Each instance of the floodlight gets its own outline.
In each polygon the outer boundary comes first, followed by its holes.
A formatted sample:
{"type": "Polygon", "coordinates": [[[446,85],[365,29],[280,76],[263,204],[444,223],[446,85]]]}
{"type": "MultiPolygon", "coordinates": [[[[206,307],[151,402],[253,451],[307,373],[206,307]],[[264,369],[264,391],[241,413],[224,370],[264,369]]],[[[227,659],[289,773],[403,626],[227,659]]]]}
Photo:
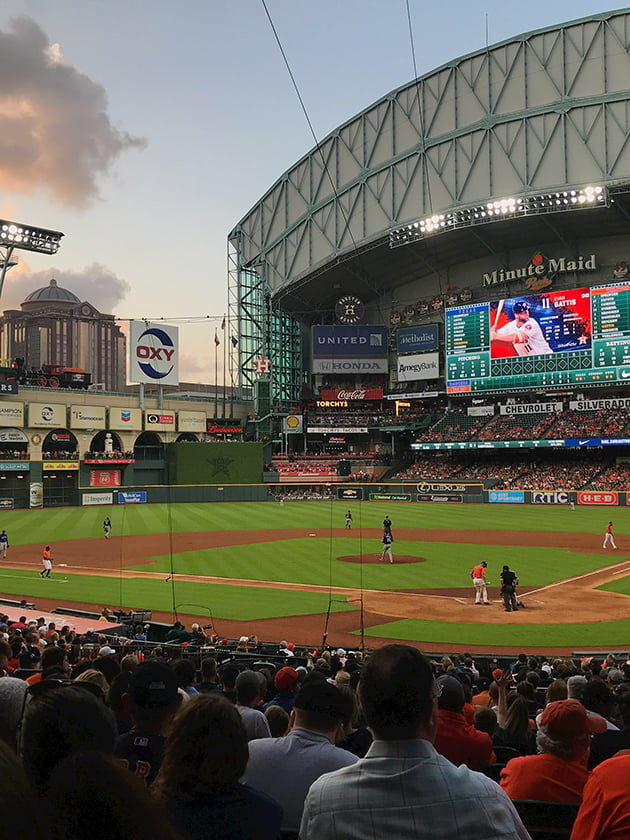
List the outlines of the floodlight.
{"type": "Polygon", "coordinates": [[[0,296],[2,291],[5,276],[8,269],[17,264],[11,259],[14,249],[27,250],[33,252],[54,255],[58,250],[63,233],[26,224],[0,219],[0,296]]]}

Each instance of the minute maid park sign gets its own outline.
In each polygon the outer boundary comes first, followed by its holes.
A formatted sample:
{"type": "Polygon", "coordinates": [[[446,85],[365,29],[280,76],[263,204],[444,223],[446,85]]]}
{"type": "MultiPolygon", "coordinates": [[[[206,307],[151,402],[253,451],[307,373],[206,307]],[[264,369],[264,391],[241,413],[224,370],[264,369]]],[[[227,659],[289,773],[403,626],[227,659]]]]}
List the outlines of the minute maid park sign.
{"type": "Polygon", "coordinates": [[[538,291],[551,284],[552,279],[556,274],[590,271],[597,270],[596,254],[592,254],[585,258],[581,256],[574,258],[561,257],[557,259],[546,258],[540,253],[535,253],[526,266],[514,269],[496,269],[491,272],[483,274],[483,286],[487,287],[516,280],[524,280],[527,287],[533,292],[538,291]]]}

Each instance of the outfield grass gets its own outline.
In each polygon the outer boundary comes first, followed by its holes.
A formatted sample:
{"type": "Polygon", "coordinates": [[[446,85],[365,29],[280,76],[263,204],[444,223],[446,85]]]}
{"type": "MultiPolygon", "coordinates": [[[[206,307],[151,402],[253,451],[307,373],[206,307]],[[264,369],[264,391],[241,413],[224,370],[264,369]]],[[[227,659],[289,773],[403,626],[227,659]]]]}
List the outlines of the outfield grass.
{"type": "MultiPolygon", "coordinates": [[[[370,589],[430,589],[470,587],[469,571],[473,563],[487,559],[489,584],[497,584],[500,567],[507,562],[518,571],[522,586],[535,587],[604,567],[613,559],[589,551],[598,549],[605,524],[612,516],[619,547],[614,560],[624,559],[624,535],[630,534],[630,514],[626,509],[576,508],[510,505],[442,505],[372,502],[286,502],[282,507],[276,503],[233,503],[121,506],[25,511],[2,511],[0,525],[8,531],[12,545],[34,544],[38,560],[40,545],[75,539],[102,538],[102,521],[107,514],[113,521],[113,535],[166,534],[184,532],[282,530],[287,537],[277,541],[158,556],[149,570],[170,573],[172,563],[176,573],[370,589]],[[391,516],[395,537],[397,528],[418,528],[419,540],[396,540],[393,553],[416,556],[427,561],[409,564],[346,563],[337,559],[342,556],[374,556],[380,552],[380,540],[362,537],[364,529],[380,529],[385,514],[391,516]],[[520,548],[519,535],[524,532],[586,534],[583,553],[559,548],[520,548]],[[449,530],[505,530],[511,534],[506,546],[477,546],[448,541],[449,530]],[[432,543],[421,540],[423,527],[444,530],[444,541],[432,543]],[[353,530],[340,536],[331,533],[343,527],[347,507],[353,512],[353,530]],[[304,531],[318,534],[317,540],[303,536],[304,531]]],[[[113,572],[111,578],[65,574],[57,567],[51,580],[42,580],[37,573],[0,568],[0,589],[10,595],[32,599],[47,597],[58,598],[60,603],[76,601],[170,612],[176,610],[219,618],[247,620],[326,613],[329,605],[329,594],[180,581],[167,585],[163,579],[125,579],[113,572]]],[[[393,621],[365,629],[366,634],[388,638],[462,645],[587,648],[629,644],[630,621],[531,626],[461,624],[410,619],[393,621]]],[[[630,576],[602,587],[630,595],[630,576]]],[[[334,612],[354,609],[335,596],[329,606],[334,612]]],[[[121,557],[124,569],[136,559],[121,557]]]]}
{"type": "Polygon", "coordinates": [[[32,510],[0,511],[0,526],[6,529],[13,545],[102,537],[102,522],[107,514],[112,519],[114,535],[157,534],[163,533],[271,529],[335,529],[343,527],[345,509],[353,510],[353,532],[366,528],[380,528],[386,513],[392,518],[394,537],[397,528],[484,529],[512,531],[514,536],[507,550],[518,550],[519,536],[522,531],[581,533],[591,533],[598,538],[603,534],[605,525],[611,517],[615,522],[615,535],[630,534],[630,508],[577,507],[575,511],[560,506],[422,504],[404,503],[319,501],[287,502],[282,506],[272,502],[214,503],[139,505],[32,510]]]}

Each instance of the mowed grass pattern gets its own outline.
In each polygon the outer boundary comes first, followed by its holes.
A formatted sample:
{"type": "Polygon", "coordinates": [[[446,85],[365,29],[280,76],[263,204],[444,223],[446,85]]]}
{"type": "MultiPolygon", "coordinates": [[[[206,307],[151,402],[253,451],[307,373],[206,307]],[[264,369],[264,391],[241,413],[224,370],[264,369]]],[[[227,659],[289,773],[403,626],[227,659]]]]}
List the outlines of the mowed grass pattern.
{"type": "MultiPolygon", "coordinates": [[[[170,573],[171,563],[176,573],[371,589],[432,589],[470,586],[469,567],[482,559],[488,560],[488,581],[496,586],[502,563],[507,562],[518,571],[522,586],[534,587],[581,574],[623,560],[626,547],[630,557],[630,514],[623,508],[578,507],[575,511],[562,507],[507,505],[440,505],[374,502],[287,501],[282,507],[276,503],[232,503],[123,506],[0,512],[0,526],[7,529],[12,546],[32,544],[38,562],[43,544],[76,539],[102,539],[102,521],[107,514],[113,521],[113,535],[165,534],[185,532],[281,530],[286,537],[272,542],[158,556],[148,570],[170,573]],[[377,555],[381,548],[377,534],[386,514],[393,520],[393,529],[416,528],[418,540],[395,540],[394,553],[426,558],[427,562],[401,565],[344,563],[336,558],[349,555],[377,555]],[[510,537],[503,546],[481,546],[449,541],[450,532],[460,529],[509,531],[510,537]],[[544,532],[585,533],[584,553],[544,547],[544,532]],[[600,548],[605,523],[612,517],[619,551],[605,555],[590,553],[600,548]],[[540,532],[541,548],[523,548],[518,542],[521,532],[540,532]],[[422,541],[422,528],[443,529],[444,542],[422,541]],[[344,513],[349,507],[353,514],[353,531],[334,535],[344,524],[344,513]],[[306,533],[316,533],[318,539],[308,538],[306,533]]],[[[57,568],[50,580],[41,580],[37,573],[0,569],[0,589],[7,594],[32,599],[47,596],[66,603],[74,601],[163,611],[182,610],[182,604],[197,605],[192,612],[249,621],[266,618],[354,609],[328,594],[194,582],[134,579],[66,574],[57,568]]],[[[408,619],[366,628],[366,633],[386,638],[465,645],[571,646],[575,648],[621,644],[630,639],[630,622],[601,622],[596,625],[484,626],[408,619]]],[[[605,587],[630,594],[630,579],[623,579],[605,587]]],[[[136,558],[123,559],[123,567],[130,568],[136,558]]]]}

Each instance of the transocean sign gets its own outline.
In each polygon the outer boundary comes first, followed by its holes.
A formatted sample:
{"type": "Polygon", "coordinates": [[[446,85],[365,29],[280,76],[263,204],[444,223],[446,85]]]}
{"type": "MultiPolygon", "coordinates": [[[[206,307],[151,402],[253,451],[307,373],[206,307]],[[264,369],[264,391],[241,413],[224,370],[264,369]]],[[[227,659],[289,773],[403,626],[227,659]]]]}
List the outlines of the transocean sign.
{"type": "Polygon", "coordinates": [[[561,257],[557,259],[550,258],[540,261],[534,257],[527,266],[511,269],[500,268],[488,273],[483,274],[483,286],[488,287],[516,280],[522,280],[529,281],[532,286],[536,286],[536,281],[544,276],[551,277],[562,273],[573,272],[596,271],[598,267],[595,253],[585,258],[581,256],[574,258],[561,257]]]}

